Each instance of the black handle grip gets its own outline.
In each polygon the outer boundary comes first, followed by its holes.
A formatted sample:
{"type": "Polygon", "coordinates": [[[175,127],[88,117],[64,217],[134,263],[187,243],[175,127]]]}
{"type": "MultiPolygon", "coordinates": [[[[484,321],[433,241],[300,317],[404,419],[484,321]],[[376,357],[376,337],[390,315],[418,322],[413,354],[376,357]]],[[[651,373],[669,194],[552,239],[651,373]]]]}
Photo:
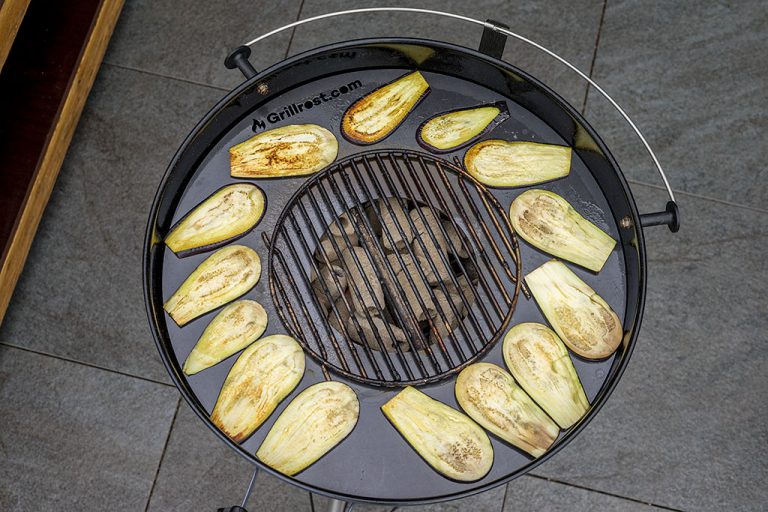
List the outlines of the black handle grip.
{"type": "Polygon", "coordinates": [[[225,60],[225,66],[229,69],[239,69],[245,77],[246,79],[250,79],[258,73],[249,60],[251,53],[251,49],[247,46],[240,46],[233,51],[225,60]]]}
{"type": "Polygon", "coordinates": [[[238,506],[234,506],[225,508],[223,507],[218,509],[217,512],[248,512],[245,508],[238,506]]]}
{"type": "Polygon", "coordinates": [[[654,226],[665,225],[669,227],[670,231],[674,233],[679,231],[680,225],[680,215],[678,205],[673,201],[668,201],[666,207],[665,211],[645,214],[641,214],[640,217],[641,224],[643,228],[654,226]]]}

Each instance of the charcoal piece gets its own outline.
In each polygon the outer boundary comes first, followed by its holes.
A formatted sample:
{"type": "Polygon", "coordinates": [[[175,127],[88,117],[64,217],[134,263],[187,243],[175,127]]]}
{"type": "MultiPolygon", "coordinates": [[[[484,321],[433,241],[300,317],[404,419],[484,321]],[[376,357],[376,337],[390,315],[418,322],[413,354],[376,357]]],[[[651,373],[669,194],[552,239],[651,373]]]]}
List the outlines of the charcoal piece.
{"type": "Polygon", "coordinates": [[[405,333],[399,328],[393,325],[389,324],[389,330],[385,321],[377,317],[371,316],[370,320],[365,314],[356,312],[346,320],[347,329],[351,338],[358,343],[365,343],[373,350],[377,351],[381,350],[382,345],[387,352],[395,352],[395,342],[403,347],[407,347],[407,339],[405,333]]]}
{"type": "Polygon", "coordinates": [[[424,320],[429,317],[432,305],[429,298],[431,292],[429,284],[425,281],[417,274],[410,274],[404,271],[400,271],[396,276],[397,281],[402,291],[402,295],[403,301],[406,305],[406,311],[401,312],[406,318],[412,313],[417,322],[424,320]],[[424,306],[427,308],[425,312],[424,306]],[[412,280],[413,286],[411,284],[412,280]]]}
{"type": "Polygon", "coordinates": [[[352,309],[357,312],[362,312],[366,309],[371,312],[376,312],[385,307],[382,285],[379,279],[376,266],[363,247],[352,247],[350,251],[343,251],[342,258],[350,289],[352,309]],[[359,291],[360,300],[358,294],[351,290],[353,286],[359,291]],[[370,284],[370,290],[366,283],[370,284]]]}
{"type": "MultiPolygon", "coordinates": [[[[432,324],[437,331],[441,339],[445,342],[461,321],[461,318],[454,313],[449,301],[450,300],[441,289],[433,289],[435,300],[440,309],[431,316],[432,324]]],[[[434,330],[430,330],[430,344],[437,342],[434,330]]]]}
{"type": "Polygon", "coordinates": [[[377,204],[381,217],[382,227],[381,238],[384,248],[392,252],[403,252],[412,241],[414,234],[405,209],[402,202],[397,198],[391,197],[377,200],[377,204]]]}
{"type": "Polygon", "coordinates": [[[440,229],[441,225],[441,221],[437,213],[432,209],[428,207],[415,208],[408,213],[413,222],[415,231],[414,236],[418,236],[424,239],[434,239],[433,245],[444,250],[446,247],[446,241],[440,229]]]}
{"type": "Polygon", "coordinates": [[[322,313],[327,315],[331,303],[337,299],[346,290],[347,284],[347,279],[345,271],[340,266],[336,265],[326,266],[321,264],[319,278],[313,269],[311,275],[311,287],[314,294],[317,298],[323,310],[322,313]]]}
{"type": "MultiPolygon", "coordinates": [[[[343,334],[347,334],[345,329],[347,320],[350,316],[351,313],[345,302],[344,297],[339,296],[334,303],[334,307],[338,313],[342,323],[339,322],[339,319],[334,311],[329,310],[327,319],[330,326],[340,333],[343,334]]],[[[344,294],[349,302],[349,293],[348,291],[344,294]]]]}
{"type": "Polygon", "coordinates": [[[434,285],[438,283],[437,277],[429,265],[427,261],[422,258],[415,258],[408,254],[402,254],[398,255],[393,253],[387,256],[390,266],[394,269],[395,275],[403,271],[407,272],[415,279],[421,279],[422,274],[418,271],[420,267],[426,280],[430,285],[434,285]]]}
{"type": "Polygon", "coordinates": [[[446,249],[449,252],[460,258],[464,259],[469,257],[467,250],[459,233],[459,232],[452,222],[446,220],[442,220],[442,226],[448,238],[449,242],[446,249]]]}
{"type": "Polygon", "coordinates": [[[419,235],[415,237],[413,244],[413,251],[417,258],[417,260],[424,271],[436,273],[437,279],[444,281],[449,281],[452,271],[448,263],[448,257],[429,235],[419,235]],[[431,259],[432,265],[428,264],[431,259]],[[443,257],[439,256],[442,252],[443,257]],[[435,270],[432,270],[433,266],[435,270]]]}
{"type": "Polygon", "coordinates": [[[328,226],[327,230],[332,236],[339,237],[343,237],[343,233],[345,233],[349,236],[356,235],[356,233],[354,225],[350,218],[350,212],[344,212],[337,219],[328,226]]]}
{"type": "Polygon", "coordinates": [[[456,277],[457,284],[454,284],[452,280],[445,283],[446,289],[448,293],[448,298],[458,312],[461,317],[467,316],[468,310],[465,301],[470,308],[474,302],[475,298],[472,290],[473,286],[464,274],[460,276],[456,277]]]}
{"type": "MultiPolygon", "coordinates": [[[[335,236],[327,234],[326,232],[320,242],[321,248],[318,248],[315,252],[315,258],[325,264],[327,256],[328,261],[332,263],[338,261],[343,253],[349,248],[343,236],[335,236]],[[334,240],[336,245],[334,246],[334,240]],[[336,249],[338,246],[338,252],[336,249]]],[[[358,242],[358,238],[356,234],[348,235],[349,243],[353,246],[357,245],[358,242]]]]}

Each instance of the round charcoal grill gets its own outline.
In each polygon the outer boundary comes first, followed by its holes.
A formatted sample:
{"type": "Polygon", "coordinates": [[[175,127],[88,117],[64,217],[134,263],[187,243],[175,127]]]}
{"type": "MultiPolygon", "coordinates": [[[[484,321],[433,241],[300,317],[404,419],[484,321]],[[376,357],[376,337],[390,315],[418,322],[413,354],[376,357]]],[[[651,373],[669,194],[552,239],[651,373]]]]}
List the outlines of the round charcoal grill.
{"type": "MultiPolygon", "coordinates": [[[[162,359],[176,386],[199,417],[228,445],[256,466],[304,489],[348,502],[371,502],[406,505],[455,499],[498,486],[535,468],[575,437],[605,403],[626,367],[636,341],[644,308],[646,277],[644,227],[665,224],[675,231],[680,227],[675,199],[655,156],[633,122],[597,84],[554,53],[510,31],[502,24],[420,9],[370,8],[329,14],[297,22],[271,32],[236,50],[226,61],[227,67],[240,69],[248,79],[219,102],[199,123],[179,148],[161,182],[150,213],[144,251],[144,291],[150,325],[162,359]],[[503,101],[510,117],[482,137],[566,145],[573,148],[571,171],[567,177],[535,186],[556,192],[619,243],[598,274],[572,265],[568,266],[612,307],[623,323],[624,337],[617,351],[606,360],[588,361],[570,353],[591,408],[577,424],[563,431],[547,453],[535,460],[491,435],[495,463],[489,473],[478,481],[465,483],[448,480],[429,467],[388,422],[379,409],[405,385],[414,385],[431,397],[459,410],[454,395],[455,374],[470,362],[483,360],[504,367],[500,339],[512,325],[529,321],[548,323],[523,285],[523,276],[552,258],[515,237],[506,214],[513,199],[528,188],[485,188],[461,168],[466,147],[437,155],[428,152],[417,143],[418,125],[437,113],[503,101]],[[262,303],[270,319],[265,335],[287,333],[298,339],[307,354],[305,377],[253,436],[235,444],[208,419],[226,376],[239,354],[190,377],[182,374],[181,365],[218,309],[179,328],[162,309],[163,303],[210,253],[178,257],[161,243],[172,225],[217,189],[231,183],[228,149],[261,131],[285,125],[315,123],[333,132],[340,144],[336,162],[313,176],[255,180],[269,200],[261,223],[236,242],[256,249],[265,265],[260,282],[244,296],[262,303]],[[508,36],[537,47],[580,75],[615,107],[638,135],[661,174],[670,196],[666,211],[639,215],[627,182],[607,147],[578,111],[541,82],[500,58],[508,36]],[[408,38],[380,38],[341,42],[299,54],[258,73],[248,61],[251,46],[272,35],[306,22],[345,14],[393,10],[447,16],[483,27],[479,51],[438,41],[408,38]],[[349,383],[360,401],[360,416],[353,433],[313,465],[293,477],[283,476],[261,463],[254,455],[276,418],[296,394],[325,378],[349,383]],[[394,325],[407,334],[407,341],[387,348],[365,331],[370,317],[334,323],[339,311],[322,303],[332,295],[333,280],[313,281],[329,254],[321,237],[345,215],[364,257],[342,262],[345,268],[376,279],[359,279],[342,301],[364,300],[377,282],[391,323],[378,332],[381,338],[394,325]],[[353,102],[386,83],[418,69],[430,85],[430,92],[391,135],[376,144],[358,147],[340,134],[341,115],[353,102]],[[443,221],[422,234],[422,245],[456,230],[446,254],[436,254],[404,281],[395,275],[404,265],[402,255],[388,259],[381,237],[371,236],[391,200],[432,211],[443,221]],[[436,272],[441,264],[453,270],[427,294],[411,294],[428,271],[436,272]],[[435,297],[468,275],[472,282],[454,302],[440,303],[435,297]],[[437,313],[426,322],[415,313],[432,305],[437,313]],[[467,257],[451,258],[458,243],[467,257]]],[[[416,228],[412,217],[388,229],[389,235],[416,228]]],[[[351,244],[349,234],[334,243],[351,244]]],[[[413,258],[417,245],[404,254],[413,258]]]]}

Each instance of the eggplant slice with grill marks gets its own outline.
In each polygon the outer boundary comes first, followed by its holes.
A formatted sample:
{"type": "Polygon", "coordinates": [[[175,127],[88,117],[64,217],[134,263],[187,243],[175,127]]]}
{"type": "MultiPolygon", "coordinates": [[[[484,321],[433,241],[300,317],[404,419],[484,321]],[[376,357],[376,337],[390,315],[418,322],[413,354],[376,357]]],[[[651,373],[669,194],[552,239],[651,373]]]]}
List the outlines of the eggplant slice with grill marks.
{"type": "Polygon", "coordinates": [[[258,254],[251,248],[240,245],[231,245],[218,250],[212,254],[197,267],[162,307],[180,327],[192,320],[239,297],[255,286],[261,274],[261,266],[258,254]]]}
{"type": "Polygon", "coordinates": [[[523,323],[512,328],[505,336],[503,344],[503,352],[505,363],[514,377],[521,386],[548,414],[562,428],[569,428],[581,418],[589,409],[589,404],[566,348],[555,332],[544,325],[537,323],[523,323]]]}
{"type": "Polygon", "coordinates": [[[623,337],[623,328],[618,316],[601,297],[562,262],[555,260],[551,260],[525,276],[525,280],[536,301],[549,322],[568,347],[582,357],[589,359],[603,359],[611,355],[618,347],[623,337]]]}
{"type": "Polygon", "coordinates": [[[264,192],[255,185],[247,183],[237,183],[220,188],[183,217],[171,230],[165,240],[166,244],[177,256],[181,257],[213,249],[243,236],[256,226],[261,219],[265,209],[266,202],[264,192]]]}
{"type": "Polygon", "coordinates": [[[511,375],[501,368],[491,363],[476,363],[467,367],[460,372],[455,385],[455,393],[458,403],[467,414],[487,430],[516,447],[528,453],[534,457],[538,457],[545,453],[558,436],[560,429],[546,414],[515,382],[511,375]]]}
{"type": "Polygon", "coordinates": [[[447,477],[455,480],[469,482],[478,480],[487,474],[493,463],[493,450],[487,434],[471,419],[459,411],[444,404],[409,386],[381,407],[382,411],[413,448],[437,471],[447,477]]]}
{"type": "Polygon", "coordinates": [[[496,139],[478,142],[465,153],[464,162],[466,170],[481,183],[493,187],[516,187],[536,184],[567,176],[571,170],[571,147],[531,142],[512,142],[496,139]]]}
{"type": "Polygon", "coordinates": [[[274,469],[286,475],[295,475],[315,462],[343,440],[355,427],[359,414],[359,402],[353,390],[345,384],[333,380],[312,385],[299,394],[286,408],[275,422],[255,455],[263,462],[274,469]]]}
{"type": "Polygon", "coordinates": [[[437,115],[422,123],[418,130],[418,143],[433,153],[443,153],[453,151],[470,144],[509,118],[509,113],[505,102],[501,101],[492,104],[454,110],[437,115]]]}
{"type": "Polygon", "coordinates": [[[360,99],[349,107],[343,116],[341,130],[343,135],[352,143],[363,145],[373,144],[380,141],[389,135],[398,127],[411,111],[429,91],[429,85],[419,71],[415,71],[379,88],[360,99]]]}
{"type": "Polygon", "coordinates": [[[224,383],[211,416],[212,422],[235,442],[241,442],[248,438],[269,416],[277,406],[298,384],[303,375],[305,367],[304,353],[295,339],[285,335],[272,335],[259,340],[243,352],[230,371],[224,383]]]}
{"type": "Polygon", "coordinates": [[[595,225],[583,217],[561,196],[545,190],[533,189],[523,193],[514,200],[510,208],[510,219],[515,231],[531,244],[541,250],[580,265],[595,272],[599,272],[616,245],[616,241],[595,225]]]}
{"type": "Polygon", "coordinates": [[[225,307],[209,324],[185,361],[183,367],[183,372],[187,375],[192,375],[217,364],[252,343],[264,333],[268,322],[267,313],[260,304],[252,300],[244,299],[233,303],[225,307]]]}
{"type": "Polygon", "coordinates": [[[288,125],[263,132],[252,137],[245,141],[230,148],[230,176],[244,178],[275,178],[297,176],[312,174],[326,167],[335,160],[338,150],[338,142],[333,134],[327,129],[315,124],[306,124],[302,125],[288,125]]]}

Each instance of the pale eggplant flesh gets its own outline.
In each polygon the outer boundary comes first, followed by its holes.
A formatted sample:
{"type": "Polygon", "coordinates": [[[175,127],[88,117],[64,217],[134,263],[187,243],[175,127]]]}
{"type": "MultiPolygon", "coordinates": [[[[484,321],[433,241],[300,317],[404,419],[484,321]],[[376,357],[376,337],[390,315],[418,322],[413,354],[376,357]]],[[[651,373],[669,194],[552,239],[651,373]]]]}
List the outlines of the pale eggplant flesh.
{"type": "Polygon", "coordinates": [[[286,475],[294,475],[305,469],[322,457],[351,433],[357,422],[359,414],[359,403],[356,395],[350,387],[340,382],[328,381],[312,385],[300,393],[286,408],[277,419],[256,453],[259,460],[276,470],[286,475]]]}
{"type": "Polygon", "coordinates": [[[532,189],[521,194],[512,203],[510,209],[510,220],[516,232],[530,244],[543,251],[558,257],[575,263],[595,272],[599,272],[616,245],[616,241],[609,235],[579,214],[564,198],[550,191],[538,189],[532,189]]]}
{"type": "Polygon", "coordinates": [[[423,122],[418,130],[418,142],[429,151],[436,153],[441,153],[453,151],[469,145],[498,126],[510,117],[505,102],[497,102],[492,104],[454,110],[437,115],[423,122]]]}
{"type": "Polygon", "coordinates": [[[251,289],[258,282],[261,272],[261,266],[258,254],[251,248],[240,245],[230,245],[216,251],[200,264],[187,278],[173,295],[166,301],[163,308],[179,326],[183,326],[190,321],[239,297],[251,289]]]}
{"type": "Polygon", "coordinates": [[[576,423],[589,410],[589,404],[567,350],[557,334],[546,326],[538,323],[522,323],[514,327],[506,334],[503,344],[503,352],[505,363],[518,383],[559,426],[565,429],[576,423]]]}
{"type": "Polygon", "coordinates": [[[171,230],[164,242],[177,256],[182,257],[213,249],[243,236],[256,226],[261,219],[265,210],[266,200],[263,191],[255,185],[247,183],[237,183],[223,187],[215,192],[183,217],[171,230]]]}
{"type": "Polygon", "coordinates": [[[338,142],[333,134],[327,129],[315,124],[305,124],[301,125],[289,125],[262,132],[230,148],[230,172],[232,177],[247,178],[276,178],[307,175],[320,171],[334,161],[338,152],[338,142]]]}
{"type": "Polygon", "coordinates": [[[616,313],[599,295],[564,264],[556,260],[550,260],[526,276],[525,280],[537,303],[547,319],[566,345],[578,355],[591,360],[607,358],[616,351],[623,338],[623,330],[621,322],[616,313]]]}
{"type": "Polygon", "coordinates": [[[464,162],[467,172],[480,182],[490,187],[515,187],[532,185],[564,177],[570,173],[572,148],[559,145],[491,139],[477,143],[466,152],[464,162]]]}
{"type": "Polygon", "coordinates": [[[271,335],[263,338],[252,345],[241,354],[230,371],[223,385],[211,416],[212,422],[223,432],[234,441],[239,443],[248,438],[271,414],[277,406],[299,383],[303,375],[305,367],[304,353],[296,340],[286,335],[271,335]]]}
{"type": "Polygon", "coordinates": [[[460,372],[455,385],[455,393],[458,403],[467,414],[484,428],[507,442],[535,457],[543,455],[556,439],[560,430],[556,423],[517,385],[511,375],[501,368],[491,363],[476,363],[466,367],[460,372]]]}
{"type": "Polygon", "coordinates": [[[459,481],[475,481],[486,475],[491,469],[493,462],[493,451],[490,440],[484,430],[465,414],[444,404],[409,386],[405,388],[381,407],[384,414],[407,441],[431,467],[444,476],[459,481]]]}
{"type": "Polygon", "coordinates": [[[360,99],[349,107],[342,117],[341,131],[344,137],[355,144],[366,145],[381,141],[395,130],[427,93],[429,89],[429,85],[420,72],[416,71],[398,78],[394,81],[379,88],[360,99]]]}
{"type": "Polygon", "coordinates": [[[267,313],[260,304],[252,300],[244,299],[232,303],[223,308],[209,324],[184,362],[183,371],[186,375],[193,375],[203,370],[215,365],[254,342],[264,333],[268,322],[267,313]]]}

